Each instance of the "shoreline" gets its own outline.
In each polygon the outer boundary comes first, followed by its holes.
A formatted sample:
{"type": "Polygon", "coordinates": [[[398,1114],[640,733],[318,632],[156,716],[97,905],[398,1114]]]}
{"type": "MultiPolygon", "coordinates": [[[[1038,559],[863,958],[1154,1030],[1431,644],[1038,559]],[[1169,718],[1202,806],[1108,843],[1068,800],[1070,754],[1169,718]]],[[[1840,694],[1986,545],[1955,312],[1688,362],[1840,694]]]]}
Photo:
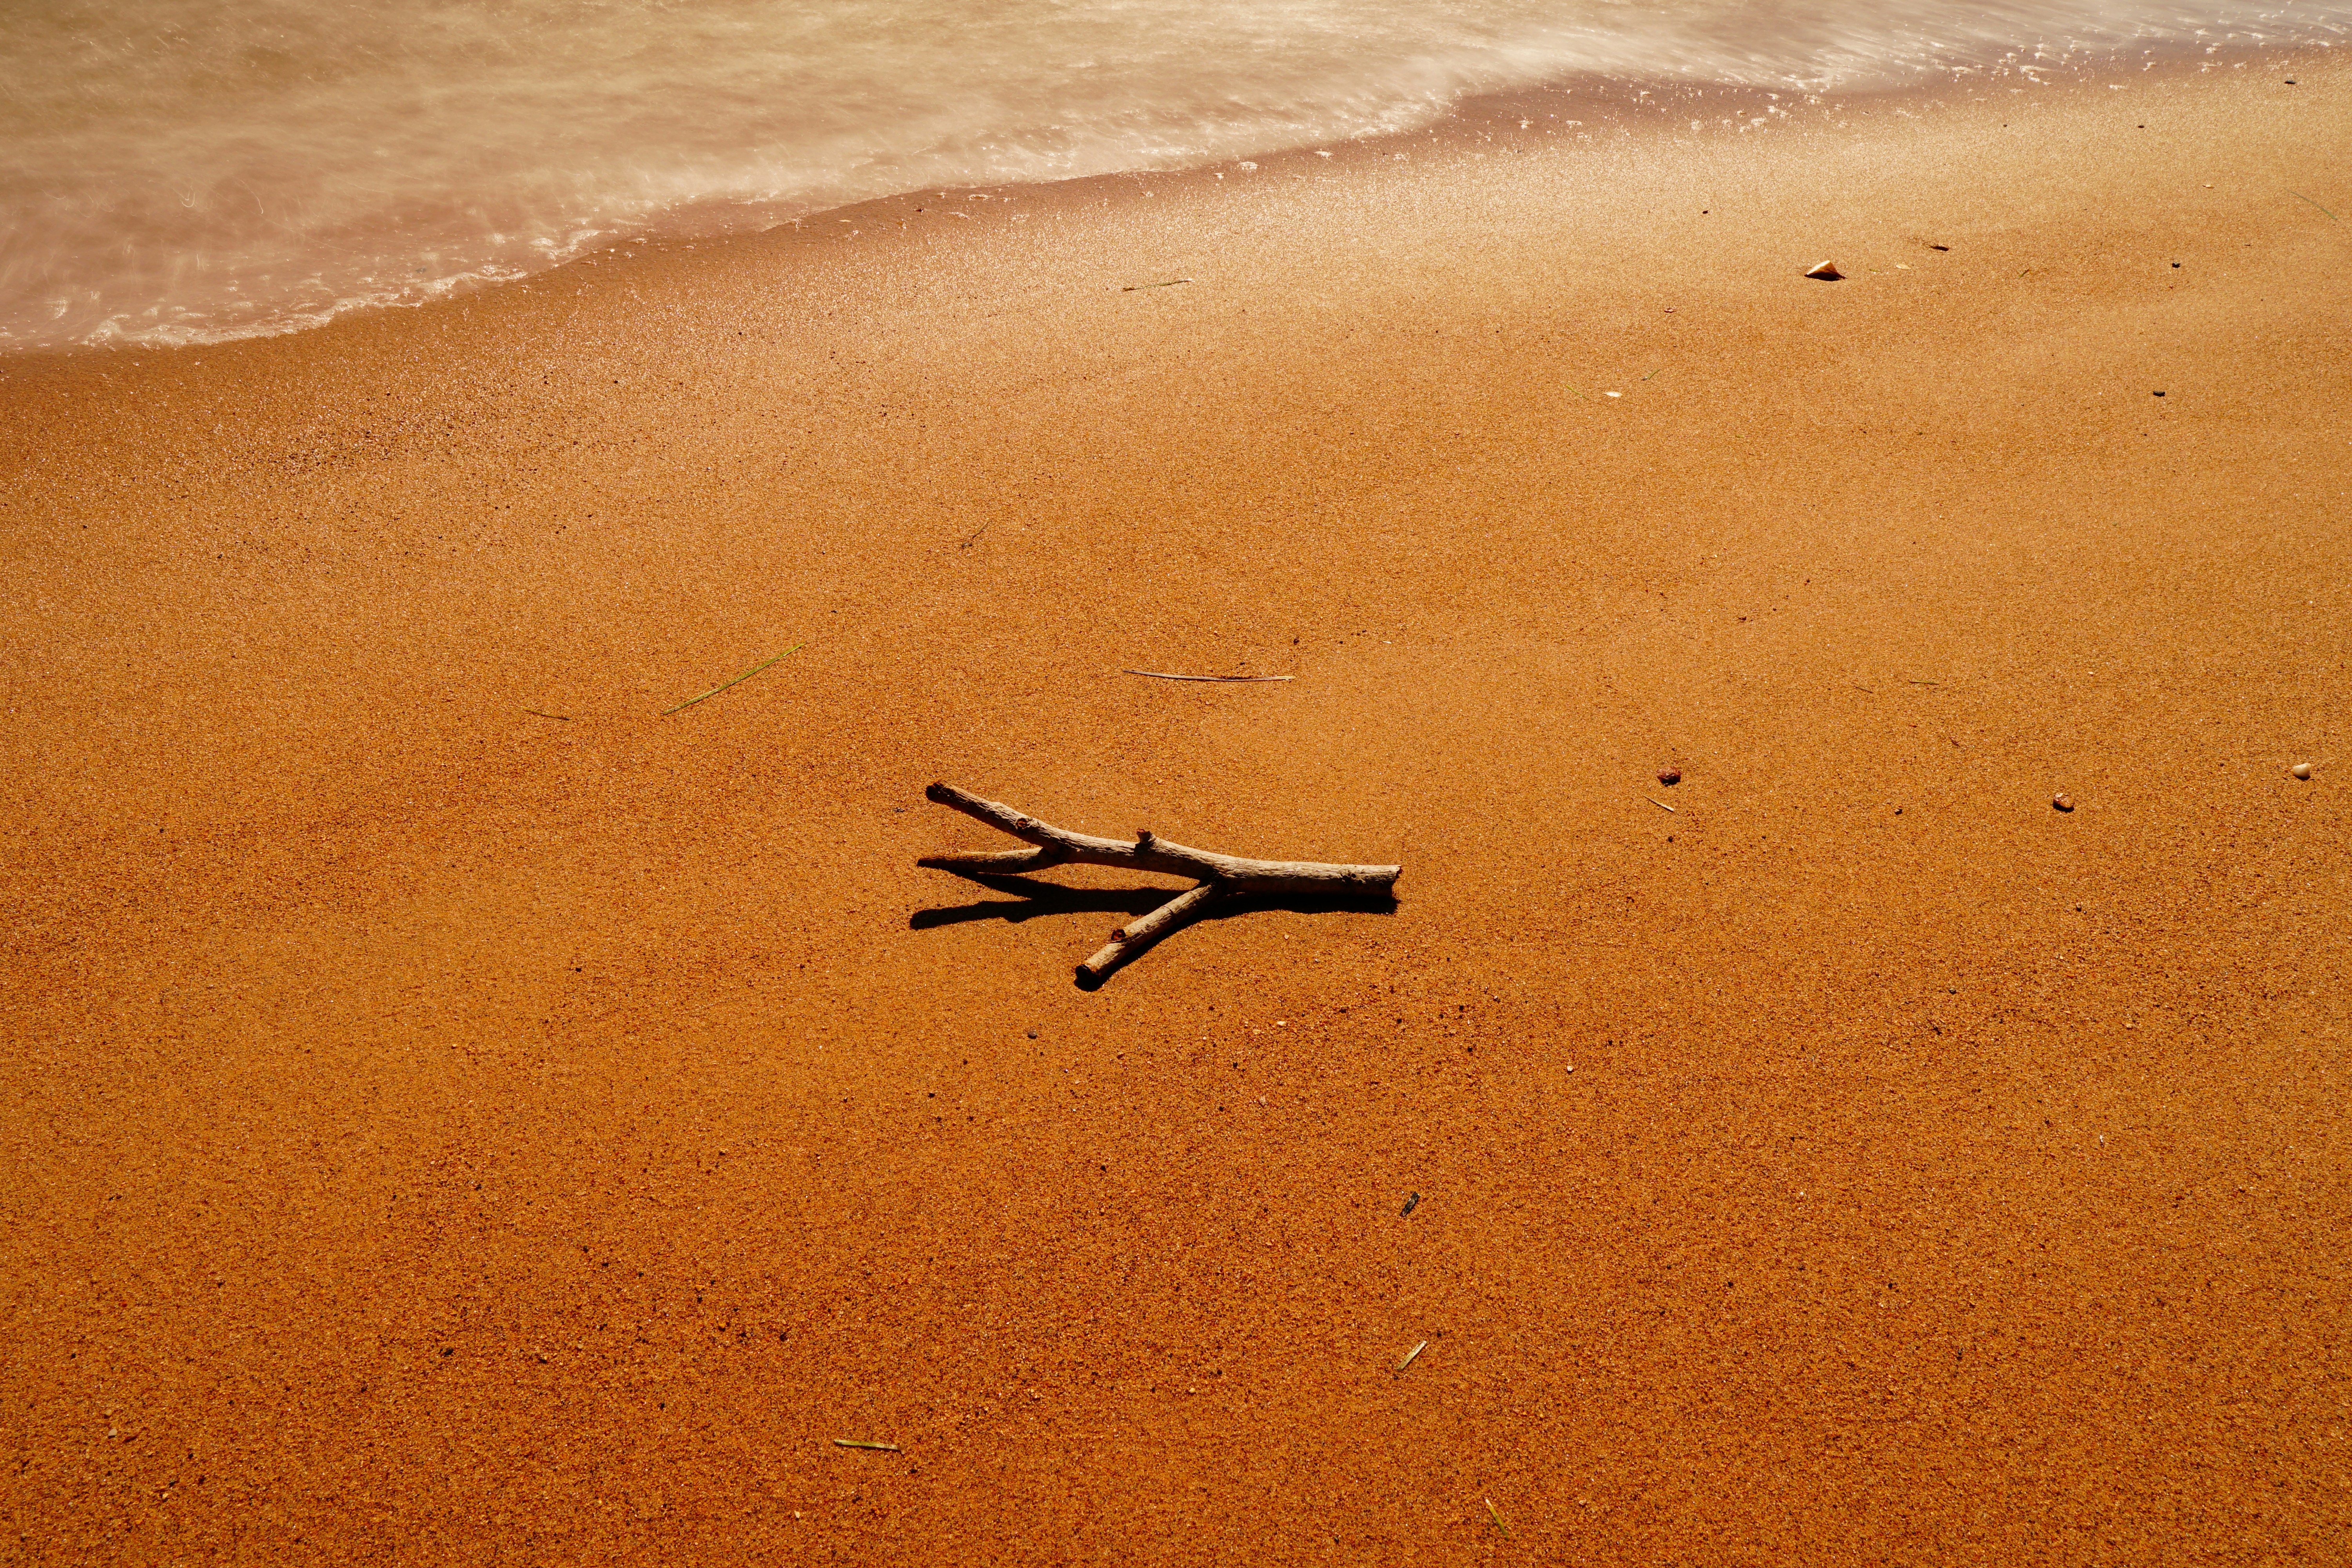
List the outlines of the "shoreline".
{"type": "Polygon", "coordinates": [[[698,232],[682,211],[666,215],[637,238],[613,240],[555,266],[509,278],[471,281],[434,300],[401,304],[341,304],[321,321],[183,343],[125,342],[0,350],[0,374],[101,355],[195,352],[326,331],[353,321],[443,309],[516,287],[654,251],[673,258],[803,232],[811,225],[899,220],[931,198],[1055,199],[1074,192],[1223,177],[1240,169],[1266,168],[1271,174],[1335,172],[1360,163],[1427,153],[1456,157],[1496,145],[1530,152],[1575,125],[1577,140],[1666,137],[1765,131],[1802,134],[1834,128],[1843,115],[1938,113],[1987,99],[1997,90],[2074,92],[2116,74],[2169,83],[2221,71],[2324,66],[2334,56],[2330,45],[2197,47],[2187,43],[2069,52],[2055,66],[2020,68],[2007,63],[1952,68],[1934,77],[1828,92],[1589,75],[1471,95],[1430,122],[1402,132],[1372,133],[1161,169],[1135,169],[1043,183],[918,188],[777,220],[764,227],[698,232]]]}
{"type": "Polygon", "coordinates": [[[2344,1531],[2335,1219],[2352,1199],[2343,927],[2352,352],[2341,314],[2352,71],[2297,58],[2294,89],[2237,71],[1759,135],[1484,147],[1056,187],[940,213],[854,208],[855,244],[782,233],[641,255],[289,337],[0,366],[0,510],[6,557],[6,1170],[10,1522],[30,1555],[663,1559],[1295,1563],[1524,1552],[1598,1563],[2321,1557],[2344,1531]],[[923,801],[939,778],[1082,833],[1162,835],[1227,854],[1403,866],[1393,912],[1260,910],[1183,930],[1088,994],[1070,968],[1160,895],[1091,868],[1034,902],[914,865],[995,837],[923,801]],[[1125,669],[1297,677],[1244,687],[1136,679],[1125,669]]]}

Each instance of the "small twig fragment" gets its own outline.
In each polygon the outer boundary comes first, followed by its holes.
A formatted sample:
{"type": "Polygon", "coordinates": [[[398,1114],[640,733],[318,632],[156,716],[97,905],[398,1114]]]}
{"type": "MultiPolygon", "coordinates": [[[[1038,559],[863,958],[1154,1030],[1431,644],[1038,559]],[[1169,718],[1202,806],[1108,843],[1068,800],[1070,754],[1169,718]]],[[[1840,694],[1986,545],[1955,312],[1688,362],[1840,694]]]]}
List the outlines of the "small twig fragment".
{"type": "Polygon", "coordinates": [[[1139,291],[1192,283],[1191,278],[1179,278],[1171,279],[1139,285],[1124,286],[1121,291],[1139,291]]]}
{"type": "Polygon", "coordinates": [[[727,690],[777,663],[806,644],[799,644],[756,666],[730,680],[663,711],[662,716],[669,716],[727,690]]]}
{"type": "Polygon", "coordinates": [[[892,1452],[901,1452],[899,1446],[893,1443],[837,1437],[832,1440],[835,1446],[854,1449],[892,1452]]]}
{"type": "Polygon", "coordinates": [[[536,716],[554,720],[569,721],[571,715],[559,714],[530,708],[524,708],[520,711],[536,716]]]}
{"type": "Polygon", "coordinates": [[[1405,1202],[1401,1212],[1401,1217],[1409,1216],[1414,1210],[1421,1200],[1421,1194],[1417,1192],[1412,1192],[1405,1202]]]}
{"type": "Polygon", "coordinates": [[[1402,1357],[1394,1369],[1395,1373],[1401,1373],[1410,1367],[1430,1342],[1425,1340],[1418,1343],[1402,1357]]]}
{"type": "Polygon", "coordinates": [[[1675,812],[1676,808],[1654,797],[1643,796],[1645,800],[1663,810],[1672,813],[1675,812]]]}
{"type": "Polygon", "coordinates": [[[1121,668],[1121,673],[1154,679],[1185,681],[1231,683],[1271,682],[1293,680],[1295,677],[1287,675],[1258,676],[1240,675],[1206,675],[1181,674],[1127,668],[1121,668]]]}
{"type": "Polygon", "coordinates": [[[1490,1518],[1497,1529],[1508,1539],[1512,1537],[1512,1532],[1496,1510],[1490,1497],[1483,1500],[1490,1518]]]}

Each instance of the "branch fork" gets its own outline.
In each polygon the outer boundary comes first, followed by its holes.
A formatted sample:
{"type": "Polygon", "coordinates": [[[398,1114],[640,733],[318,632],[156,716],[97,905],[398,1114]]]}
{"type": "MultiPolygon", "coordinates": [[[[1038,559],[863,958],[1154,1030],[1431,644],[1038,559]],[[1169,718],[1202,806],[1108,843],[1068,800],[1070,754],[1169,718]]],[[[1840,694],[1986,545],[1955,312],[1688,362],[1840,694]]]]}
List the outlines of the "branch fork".
{"type": "Polygon", "coordinates": [[[1164,935],[1206,913],[1218,901],[1246,893],[1329,899],[1391,899],[1401,867],[1253,859],[1195,849],[1170,842],[1143,828],[1131,842],[1071,833],[945,783],[933,783],[925,795],[1034,847],[1025,850],[922,857],[917,865],[969,876],[1015,875],[1067,864],[1110,866],[1195,879],[1198,885],[1118,929],[1100,950],[1076,967],[1080,985],[1092,985],[1164,935]]]}

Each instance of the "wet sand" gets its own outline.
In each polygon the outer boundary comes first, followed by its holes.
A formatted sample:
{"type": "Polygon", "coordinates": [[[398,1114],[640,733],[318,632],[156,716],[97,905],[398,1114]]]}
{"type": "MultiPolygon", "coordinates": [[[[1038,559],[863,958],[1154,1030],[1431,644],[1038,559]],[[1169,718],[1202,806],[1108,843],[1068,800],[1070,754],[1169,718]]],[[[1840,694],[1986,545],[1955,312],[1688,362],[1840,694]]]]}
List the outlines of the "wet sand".
{"type": "Polygon", "coordinates": [[[620,257],[470,300],[259,343],[0,365],[6,589],[4,1409],[11,1555],[30,1562],[2322,1562],[2352,1526],[2346,1455],[2347,551],[2352,551],[2350,72],[2276,60],[1936,104],[1887,99],[1753,132],[1576,130],[864,209],[760,239],[620,257]],[[1161,892],[1095,870],[1034,901],[914,867],[918,855],[1007,846],[922,797],[938,778],[1076,828],[1265,856],[1402,863],[1394,912],[1258,910],[1183,931],[1088,994],[1071,967],[1161,892]],[[1121,668],[1296,676],[1252,686],[1150,681],[1121,668]],[[796,647],[720,696],[662,710],[796,647]]]}

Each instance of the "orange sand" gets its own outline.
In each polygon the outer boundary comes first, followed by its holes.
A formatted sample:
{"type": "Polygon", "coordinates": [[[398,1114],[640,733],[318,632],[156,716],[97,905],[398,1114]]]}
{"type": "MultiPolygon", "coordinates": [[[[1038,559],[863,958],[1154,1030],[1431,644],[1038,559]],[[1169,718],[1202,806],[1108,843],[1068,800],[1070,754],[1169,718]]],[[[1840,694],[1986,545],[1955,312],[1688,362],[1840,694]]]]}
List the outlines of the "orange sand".
{"type": "Polygon", "coordinates": [[[2352,71],[2304,60],[1957,103],[1878,100],[1780,132],[1424,138],[1412,151],[871,207],[761,239],[592,263],[473,300],[268,342],[0,365],[6,587],[4,1410],[9,1556],[62,1563],[2322,1563],[2352,1533],[2347,1458],[2347,573],[2352,541],[2351,223],[2352,71]],[[991,837],[920,797],[937,777],[1098,834],[1140,827],[1236,854],[1403,863],[1394,914],[1258,912],[1184,931],[1087,995],[1070,969],[1148,897],[1111,872],[1057,876],[1085,895],[1035,906],[912,865],[991,837]],[[1120,668],[1297,674],[1293,683],[1215,688],[1136,679],[1120,668]],[[676,716],[660,710],[798,643],[774,668],[676,716]]]}

